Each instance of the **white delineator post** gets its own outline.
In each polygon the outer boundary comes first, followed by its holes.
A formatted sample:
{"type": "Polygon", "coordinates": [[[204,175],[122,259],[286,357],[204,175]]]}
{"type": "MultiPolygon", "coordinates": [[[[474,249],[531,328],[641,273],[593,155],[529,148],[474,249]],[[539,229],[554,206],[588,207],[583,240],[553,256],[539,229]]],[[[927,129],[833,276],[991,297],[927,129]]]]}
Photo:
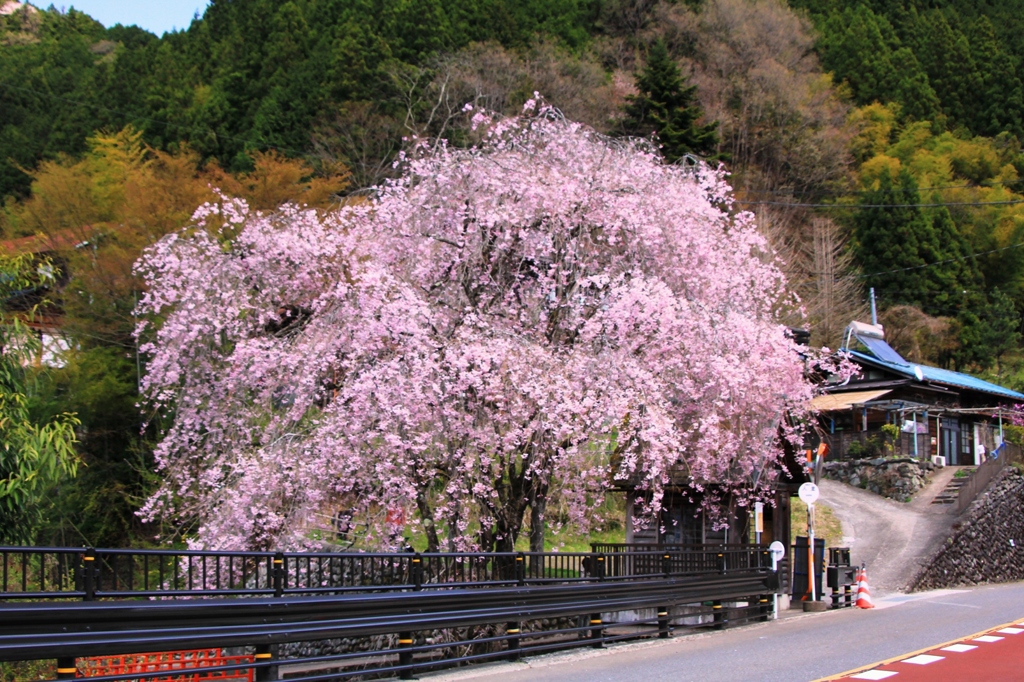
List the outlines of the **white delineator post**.
{"type": "MultiPolygon", "coordinates": [[[[771,555],[772,563],[772,569],[777,575],[778,569],[778,562],[782,559],[785,554],[785,546],[780,541],[776,540],[769,545],[769,551],[771,555]]],[[[777,589],[773,594],[773,619],[778,619],[778,606],[779,590],[777,589]]],[[[780,579],[779,584],[781,590],[782,581],[780,579]]]]}

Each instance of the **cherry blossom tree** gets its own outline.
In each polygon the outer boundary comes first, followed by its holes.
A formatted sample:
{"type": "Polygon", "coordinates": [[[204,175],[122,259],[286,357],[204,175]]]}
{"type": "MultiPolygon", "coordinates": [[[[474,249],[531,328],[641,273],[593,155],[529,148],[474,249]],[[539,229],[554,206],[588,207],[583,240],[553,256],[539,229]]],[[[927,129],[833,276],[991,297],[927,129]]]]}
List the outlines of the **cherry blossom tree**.
{"type": "Polygon", "coordinates": [[[608,139],[531,100],[521,117],[502,119],[475,113],[481,143],[468,150],[437,145],[402,159],[404,173],[376,190],[374,198],[324,215],[292,205],[264,214],[230,198],[199,208],[192,226],[152,246],[137,265],[149,288],[139,307],[148,361],[143,390],[170,423],[156,454],[165,482],[142,513],[198,523],[197,545],[220,548],[301,547],[315,543],[316,519],[343,513],[367,525],[367,543],[389,545],[387,510],[404,507],[435,550],[512,549],[529,515],[534,550],[542,547],[546,500],[556,491],[574,523],[586,529],[604,489],[626,483],[645,489],[653,511],[670,476],[685,478],[710,508],[727,496],[742,506],[765,496],[781,454],[778,433],[794,438],[784,414],[800,415],[813,392],[797,348],[778,321],[779,310],[796,304],[786,293],[786,282],[748,214],[733,211],[724,172],[665,164],[643,143],[608,139]]]}

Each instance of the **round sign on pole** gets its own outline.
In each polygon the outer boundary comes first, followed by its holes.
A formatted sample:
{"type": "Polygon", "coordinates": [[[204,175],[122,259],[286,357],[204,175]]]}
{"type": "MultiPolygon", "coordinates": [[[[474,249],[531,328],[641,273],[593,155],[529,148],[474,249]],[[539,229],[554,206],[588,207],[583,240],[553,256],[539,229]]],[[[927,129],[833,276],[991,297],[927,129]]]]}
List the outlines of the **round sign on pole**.
{"type": "Polygon", "coordinates": [[[775,561],[780,561],[784,557],[785,553],[785,548],[782,542],[776,540],[772,542],[769,546],[769,551],[775,561]]]}
{"type": "Polygon", "coordinates": [[[801,485],[798,491],[799,498],[807,505],[813,505],[817,500],[819,496],[819,490],[817,485],[812,482],[806,482],[801,485]]]}

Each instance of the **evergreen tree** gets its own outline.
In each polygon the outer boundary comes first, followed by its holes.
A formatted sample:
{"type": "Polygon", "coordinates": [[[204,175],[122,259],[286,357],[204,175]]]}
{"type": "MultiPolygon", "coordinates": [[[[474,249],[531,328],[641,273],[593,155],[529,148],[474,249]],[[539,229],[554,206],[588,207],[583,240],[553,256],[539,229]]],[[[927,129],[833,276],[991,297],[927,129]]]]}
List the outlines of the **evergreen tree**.
{"type": "Polygon", "coordinates": [[[895,51],[892,56],[892,63],[899,66],[894,72],[890,85],[892,93],[890,96],[891,100],[899,103],[901,113],[904,118],[918,121],[933,120],[940,111],[940,101],[914,54],[909,48],[904,47],[895,51]]]}
{"type": "Polygon", "coordinates": [[[973,366],[981,370],[989,369],[995,362],[999,374],[1001,358],[1009,351],[1017,347],[1020,340],[1020,318],[1010,298],[996,288],[988,296],[981,294],[965,294],[963,306],[957,316],[960,346],[952,354],[951,359],[958,369],[964,369],[973,366]]]}
{"type": "Polygon", "coordinates": [[[824,68],[834,73],[838,79],[846,81],[851,88],[855,101],[862,104],[869,104],[874,101],[884,102],[891,98],[889,88],[894,78],[895,70],[891,58],[897,39],[885,18],[876,16],[867,6],[860,5],[855,8],[847,7],[843,13],[832,15],[824,25],[823,36],[819,44],[824,68]]]}
{"type": "Polygon", "coordinates": [[[987,17],[981,16],[973,25],[970,34],[971,49],[981,81],[979,98],[971,128],[976,133],[994,137],[1004,131],[1019,137],[1024,137],[1024,86],[1017,75],[1015,60],[1001,50],[992,25],[987,17]]]}
{"type": "Polygon", "coordinates": [[[849,85],[858,104],[869,104],[873,102],[899,102],[903,116],[918,120],[930,120],[939,110],[939,100],[917,58],[911,50],[901,45],[901,41],[885,16],[879,16],[863,4],[831,16],[824,25],[823,37],[819,45],[823,66],[849,85]]]}
{"type": "Polygon", "coordinates": [[[922,203],[915,181],[906,169],[901,169],[894,184],[888,171],[881,174],[878,187],[863,198],[868,207],[860,210],[856,216],[854,230],[856,255],[864,272],[869,273],[866,284],[875,287],[876,292],[885,303],[914,305],[931,314],[947,314],[951,306],[957,305],[964,291],[976,286],[978,276],[972,264],[968,263],[969,247],[945,209],[927,215],[918,204],[922,203]]]}
{"type": "Polygon", "coordinates": [[[887,304],[904,304],[919,305],[920,298],[906,295],[913,287],[910,268],[919,268],[925,264],[919,253],[919,238],[926,228],[925,221],[919,210],[900,206],[905,203],[917,203],[917,192],[902,192],[904,179],[912,181],[907,174],[901,172],[899,185],[895,186],[889,173],[883,172],[878,181],[878,187],[864,195],[863,203],[869,207],[857,211],[854,224],[855,252],[861,269],[868,274],[866,285],[875,288],[877,295],[887,304]]]}
{"type": "Polygon", "coordinates": [[[678,66],[671,57],[663,40],[657,40],[651,48],[646,65],[636,79],[637,95],[628,97],[622,129],[627,135],[642,136],[656,135],[664,157],[670,163],[689,153],[714,158],[721,158],[715,154],[718,143],[717,122],[699,124],[704,115],[696,97],[696,86],[688,85],[678,66]]]}
{"type": "Polygon", "coordinates": [[[948,117],[953,125],[971,126],[978,106],[981,84],[981,79],[971,55],[971,49],[964,35],[953,27],[942,12],[935,10],[927,13],[922,17],[922,25],[914,51],[924,68],[930,83],[941,103],[942,113],[948,117]]]}
{"type": "MultiPolygon", "coordinates": [[[[941,265],[931,268],[926,281],[932,291],[931,302],[937,313],[944,308],[948,311],[959,304],[964,290],[976,290],[981,283],[982,278],[974,259],[970,258],[971,250],[967,240],[957,227],[947,208],[939,207],[928,212],[926,216],[930,223],[930,228],[926,233],[921,244],[921,256],[925,263],[941,263],[941,265]]],[[[939,203],[944,199],[936,193],[928,203],[939,203]]]]}

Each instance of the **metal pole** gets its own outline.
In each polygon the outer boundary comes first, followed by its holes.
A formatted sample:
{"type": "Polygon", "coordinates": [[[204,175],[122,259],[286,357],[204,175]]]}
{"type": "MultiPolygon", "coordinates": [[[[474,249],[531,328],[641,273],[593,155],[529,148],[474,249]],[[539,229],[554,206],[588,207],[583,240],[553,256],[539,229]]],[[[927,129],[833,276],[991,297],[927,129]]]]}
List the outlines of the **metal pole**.
{"type": "Polygon", "coordinates": [[[927,410],[923,414],[923,419],[924,425],[926,429],[925,433],[926,441],[926,456],[930,459],[932,453],[931,452],[930,440],[929,435],[930,431],[929,420],[929,414],[927,410]]]}
{"type": "Polygon", "coordinates": [[[815,568],[816,570],[815,559],[815,542],[813,516],[814,507],[813,503],[808,505],[808,522],[810,553],[808,564],[809,581],[810,589],[811,601],[816,601],[815,568]]]}
{"type": "Polygon", "coordinates": [[[59,657],[57,660],[57,679],[74,679],[77,675],[76,661],[74,657],[59,657]]]}
{"type": "MultiPolygon", "coordinates": [[[[273,682],[279,679],[279,673],[277,665],[273,666],[265,666],[255,669],[254,679],[258,682],[273,682]]],[[[254,659],[259,663],[267,663],[274,660],[277,648],[276,645],[264,645],[256,645],[254,659]]]]}
{"type": "MultiPolygon", "coordinates": [[[[778,619],[778,589],[773,594],[773,619],[778,619]]],[[[776,554],[772,551],[772,570],[777,574],[778,570],[776,554]]],[[[779,581],[781,586],[781,579],[780,581],[779,581]]]]}
{"type": "Polygon", "coordinates": [[[912,412],[913,428],[913,444],[914,458],[917,459],[919,458],[918,447],[918,436],[916,416],[916,412],[912,412]]]}

